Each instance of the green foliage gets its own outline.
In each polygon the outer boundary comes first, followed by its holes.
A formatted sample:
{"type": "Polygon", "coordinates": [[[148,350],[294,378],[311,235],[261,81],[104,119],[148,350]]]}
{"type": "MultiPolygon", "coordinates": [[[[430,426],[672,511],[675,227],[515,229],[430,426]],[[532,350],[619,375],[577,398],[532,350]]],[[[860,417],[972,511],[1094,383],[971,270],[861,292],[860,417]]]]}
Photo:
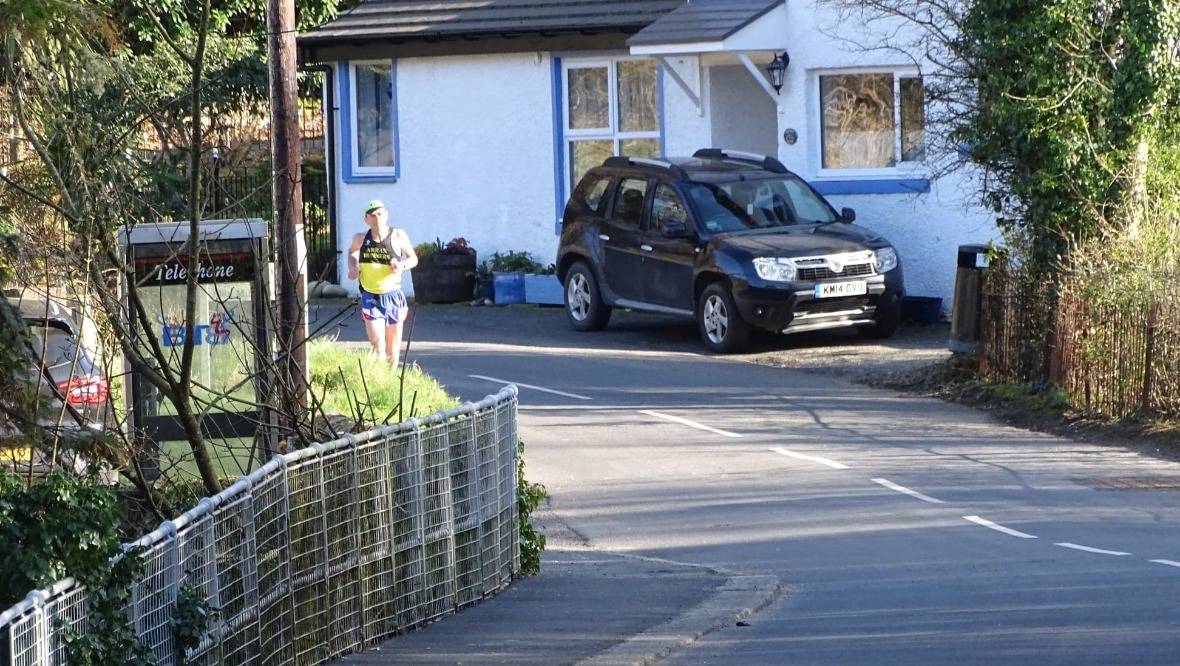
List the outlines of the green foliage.
{"type": "Polygon", "coordinates": [[[64,638],[70,664],[148,664],[146,649],[137,642],[124,614],[131,584],[140,573],[139,553],[130,551],[116,558],[122,552],[117,527],[119,523],[118,502],[113,490],[94,477],[87,478],[57,474],[51,475],[38,484],[26,485],[6,472],[0,475],[0,552],[7,553],[4,567],[0,572],[0,607],[7,607],[23,598],[31,590],[43,588],[70,576],[89,590],[91,603],[89,625],[85,632],[67,631],[64,638]]]}
{"type": "Polygon", "coordinates": [[[343,414],[367,423],[395,422],[458,406],[459,401],[446,393],[445,387],[415,365],[396,371],[367,351],[360,352],[342,347],[334,340],[318,338],[309,343],[308,361],[311,377],[311,390],[316,399],[322,401],[322,410],[327,413],[343,414]]]}
{"type": "Polygon", "coordinates": [[[522,440],[518,444],[517,467],[517,504],[520,538],[521,571],[525,574],[533,574],[539,572],[541,567],[540,557],[546,543],[546,536],[534,528],[530,521],[530,517],[535,510],[547,498],[547,490],[543,485],[529,482],[525,479],[524,444],[522,440]]]}
{"type": "Polygon", "coordinates": [[[187,652],[198,647],[203,636],[208,632],[211,622],[219,615],[219,611],[208,604],[199,588],[185,583],[179,590],[172,616],[169,621],[176,653],[177,663],[188,663],[187,652]]]}
{"type": "Polygon", "coordinates": [[[432,255],[438,254],[443,252],[444,246],[440,240],[436,238],[434,241],[428,241],[415,246],[415,252],[419,259],[423,259],[432,255]]]}
{"type": "Polygon", "coordinates": [[[975,0],[965,14],[954,49],[968,66],[967,76],[978,83],[978,104],[968,123],[955,130],[956,140],[971,147],[973,157],[995,179],[986,197],[1000,215],[999,222],[1006,232],[1026,245],[1030,261],[1051,271],[1074,243],[1096,236],[1100,224],[1130,195],[1143,191],[1143,166],[1155,151],[1175,140],[1180,99],[1180,64],[1171,53],[1180,34],[1180,7],[1163,0],[1126,0],[1110,3],[1087,0],[975,0]]]}
{"type": "Polygon", "coordinates": [[[544,270],[543,265],[530,253],[526,251],[508,251],[506,252],[495,252],[487,262],[487,269],[493,273],[510,272],[539,273],[544,270]]]}

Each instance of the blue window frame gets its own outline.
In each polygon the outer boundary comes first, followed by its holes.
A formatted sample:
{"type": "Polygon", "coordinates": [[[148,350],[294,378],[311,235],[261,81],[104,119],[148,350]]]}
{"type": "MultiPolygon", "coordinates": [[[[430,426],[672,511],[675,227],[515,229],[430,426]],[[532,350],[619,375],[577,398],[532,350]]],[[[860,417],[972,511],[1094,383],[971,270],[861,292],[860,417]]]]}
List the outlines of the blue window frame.
{"type": "Polygon", "coordinates": [[[343,62],[341,69],[348,73],[341,78],[342,124],[346,138],[342,143],[343,151],[344,181],[349,182],[395,182],[399,175],[396,90],[396,70],[394,61],[343,62]]]}

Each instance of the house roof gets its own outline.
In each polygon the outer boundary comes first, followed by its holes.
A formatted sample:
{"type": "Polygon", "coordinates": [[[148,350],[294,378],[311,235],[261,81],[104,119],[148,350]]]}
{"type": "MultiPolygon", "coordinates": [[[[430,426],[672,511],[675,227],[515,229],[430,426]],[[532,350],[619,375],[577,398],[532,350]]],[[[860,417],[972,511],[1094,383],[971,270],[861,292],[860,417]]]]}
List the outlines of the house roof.
{"type": "Polygon", "coordinates": [[[690,0],[656,20],[626,41],[629,47],[675,44],[720,42],[740,31],[777,6],[782,5],[782,0],[690,0]]]}
{"type": "Polygon", "coordinates": [[[685,0],[365,0],[335,20],[301,34],[298,39],[301,46],[312,48],[343,45],[355,46],[368,42],[400,43],[418,41],[473,40],[484,38],[510,38],[524,36],[552,36],[609,32],[632,35],[682,4],[685,0]]]}

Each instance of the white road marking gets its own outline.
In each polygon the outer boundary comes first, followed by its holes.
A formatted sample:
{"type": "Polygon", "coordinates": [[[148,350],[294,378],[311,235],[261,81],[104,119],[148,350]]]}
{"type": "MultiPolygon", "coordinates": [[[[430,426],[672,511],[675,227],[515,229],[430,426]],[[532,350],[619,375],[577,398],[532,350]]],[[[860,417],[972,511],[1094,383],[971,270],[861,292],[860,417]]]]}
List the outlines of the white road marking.
{"type": "Polygon", "coordinates": [[[579,395],[517,382],[512,382],[508,380],[480,375],[468,375],[473,378],[501,384],[513,384],[520,388],[526,388],[539,391],[571,398],[582,400],[592,400],[592,398],[579,395]]]}
{"type": "Polygon", "coordinates": [[[1034,539],[1038,537],[1028,534],[1004,527],[974,515],[972,516],[964,516],[964,519],[977,524],[1011,536],[1028,539],[1034,539]]]}
{"type": "Polygon", "coordinates": [[[739,438],[743,435],[736,433],[718,429],[678,417],[649,410],[639,410],[640,413],[672,421],[694,428],[711,432],[728,437],[739,438]]]}
{"type": "Polygon", "coordinates": [[[1066,542],[1056,543],[1057,546],[1093,553],[1110,555],[1123,556],[1131,555],[1128,552],[1114,551],[1088,547],[1066,542]]]}
{"type": "Polygon", "coordinates": [[[786,456],[814,462],[831,467],[835,469],[848,469],[847,465],[825,458],[812,456],[795,452],[785,449],[777,447],[772,447],[769,450],[786,456]]]}
{"type": "Polygon", "coordinates": [[[886,479],[880,478],[876,479],[872,479],[872,481],[893,490],[930,503],[945,503],[944,501],[931,497],[896,484],[886,479]]]}
{"type": "Polygon", "coordinates": [[[1170,560],[1162,559],[1156,559],[1151,561],[1149,562],[1171,566],[1180,568],[1180,562],[1170,560]]]}

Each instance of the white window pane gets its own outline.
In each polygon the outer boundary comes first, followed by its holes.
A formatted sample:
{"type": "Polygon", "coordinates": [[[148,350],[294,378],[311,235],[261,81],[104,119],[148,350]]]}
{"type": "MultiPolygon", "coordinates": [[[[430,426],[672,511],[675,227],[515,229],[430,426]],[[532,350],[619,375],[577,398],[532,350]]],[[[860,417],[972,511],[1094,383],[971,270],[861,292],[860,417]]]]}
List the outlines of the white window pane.
{"type": "Polygon", "coordinates": [[[635,132],[656,131],[658,127],[658,93],[656,65],[653,60],[618,61],[617,70],[619,129],[624,132],[635,132]]]}
{"type": "Polygon", "coordinates": [[[357,164],[362,167],[394,167],[393,148],[392,65],[358,65],[355,69],[356,99],[356,132],[357,164]]]}
{"type": "Polygon", "coordinates": [[[601,165],[603,161],[614,154],[614,142],[610,140],[594,140],[592,141],[573,141],[569,143],[569,156],[571,179],[571,187],[581,181],[582,176],[592,168],[601,165]]]}
{"type": "Polygon", "coordinates": [[[924,124],[924,99],[923,80],[918,77],[907,77],[899,79],[900,87],[901,148],[902,154],[901,161],[922,161],[925,157],[924,124]]]}
{"type": "Polygon", "coordinates": [[[609,125],[609,109],[608,70],[603,66],[593,68],[568,69],[567,80],[567,104],[569,111],[569,129],[606,129],[609,125]]]}
{"type": "Polygon", "coordinates": [[[892,74],[873,74],[869,75],[847,75],[821,76],[823,167],[831,169],[852,168],[878,168],[895,166],[894,95],[892,74]]]}

